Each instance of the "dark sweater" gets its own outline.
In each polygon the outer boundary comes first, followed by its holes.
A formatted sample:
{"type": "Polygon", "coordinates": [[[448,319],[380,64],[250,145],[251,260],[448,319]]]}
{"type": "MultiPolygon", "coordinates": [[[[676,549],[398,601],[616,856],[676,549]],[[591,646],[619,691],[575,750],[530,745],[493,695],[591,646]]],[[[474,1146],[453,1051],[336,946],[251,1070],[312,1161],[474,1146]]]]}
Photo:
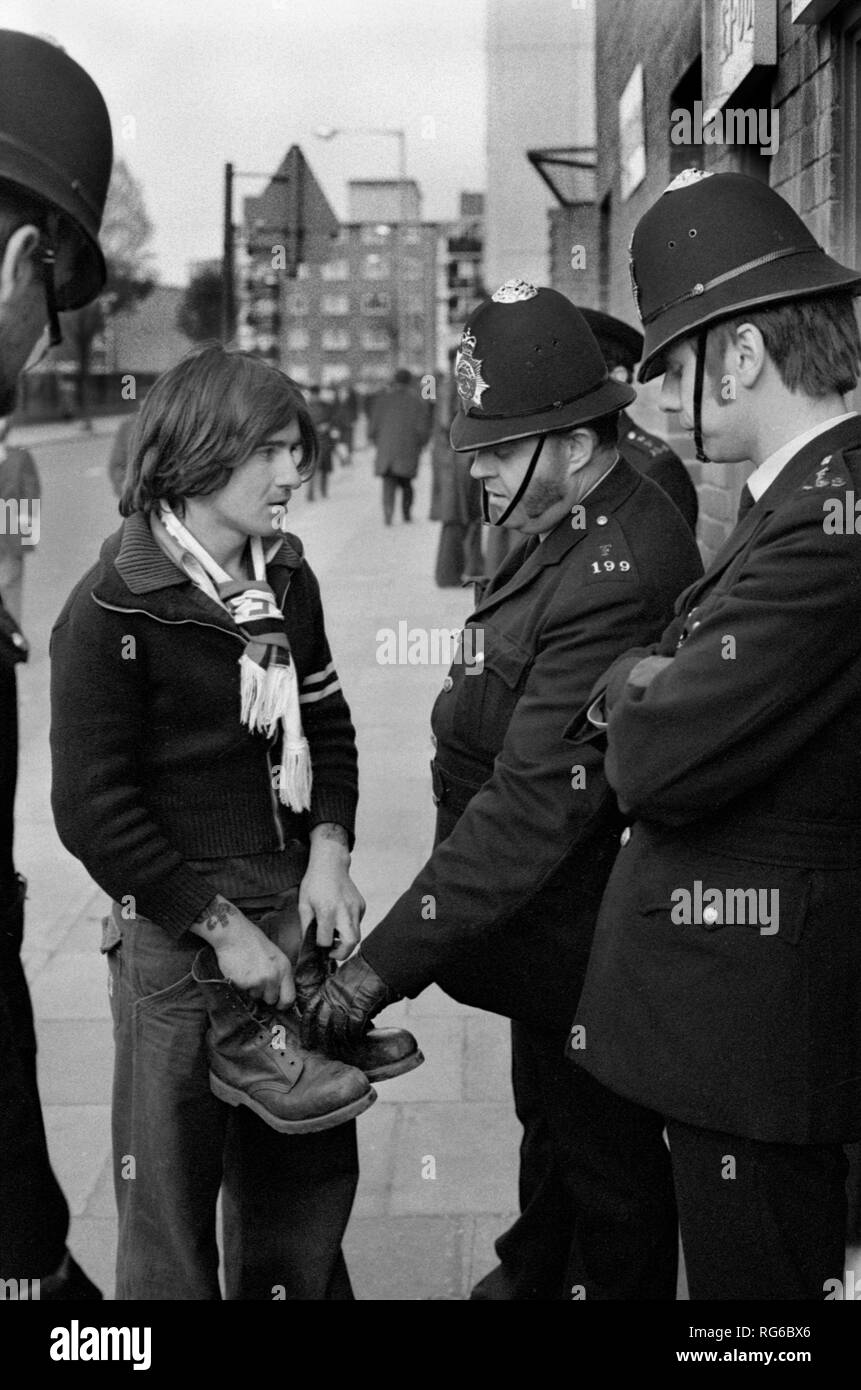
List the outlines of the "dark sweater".
{"type": "Polygon", "coordinates": [[[273,769],[280,760],[280,734],[272,741],[240,724],[240,658],[245,640],[227,613],[193,584],[159,548],[144,517],[135,513],[103,546],[100,560],[73,590],[52,632],[52,804],[60,838],[102,888],[116,900],[132,894],[135,910],[178,936],[190,926],[218,889],[187,861],[283,852],[296,855],[297,877],[306,856],[310,829],[322,822],[339,823],[352,836],[358,792],[355,732],[334,669],[326,636],[318,585],[296,537],[287,536],[266,571],[282,610],[300,684],[303,725],[311,750],[313,774],[312,809],[299,816],[280,804],[273,788],[273,769]]]}

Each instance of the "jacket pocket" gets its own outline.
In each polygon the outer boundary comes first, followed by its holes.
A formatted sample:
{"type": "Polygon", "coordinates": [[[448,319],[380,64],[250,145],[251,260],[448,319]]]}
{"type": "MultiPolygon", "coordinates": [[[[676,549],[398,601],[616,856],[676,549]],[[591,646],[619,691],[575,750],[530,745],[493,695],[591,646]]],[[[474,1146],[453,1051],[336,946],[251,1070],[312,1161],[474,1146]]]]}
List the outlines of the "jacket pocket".
{"type": "Polygon", "coordinates": [[[534,660],[534,653],[491,625],[471,625],[464,631],[473,633],[466,648],[465,670],[459,683],[455,719],[460,741],[488,754],[492,760],[501,746],[508,726],[534,660]]]}
{"type": "Polygon", "coordinates": [[[795,947],[802,941],[808,917],[814,871],[739,859],[698,851],[673,854],[665,850],[642,857],[637,909],[642,917],[661,916],[674,926],[688,928],[693,933],[708,933],[716,938],[751,933],[795,947]]]}

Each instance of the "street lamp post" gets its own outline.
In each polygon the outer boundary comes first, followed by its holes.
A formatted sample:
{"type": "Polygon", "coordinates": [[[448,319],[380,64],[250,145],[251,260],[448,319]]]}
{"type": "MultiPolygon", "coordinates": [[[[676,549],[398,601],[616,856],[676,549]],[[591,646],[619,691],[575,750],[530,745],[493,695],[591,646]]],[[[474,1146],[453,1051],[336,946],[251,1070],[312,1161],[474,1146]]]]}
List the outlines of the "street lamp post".
{"type": "MultiPolygon", "coordinates": [[[[229,342],[233,337],[236,325],[235,269],[234,261],[236,227],[233,221],[233,184],[238,179],[264,179],[270,184],[291,184],[291,177],[256,172],[236,171],[232,163],[227,162],[224,171],[224,194],[222,282],[222,303],[221,324],[223,342],[229,342]]],[[[288,237],[292,232],[291,259],[288,274],[295,274],[295,268],[302,258],[304,234],[304,185],[302,179],[302,167],[300,163],[297,171],[298,185],[295,198],[294,226],[284,228],[288,237]]]]}

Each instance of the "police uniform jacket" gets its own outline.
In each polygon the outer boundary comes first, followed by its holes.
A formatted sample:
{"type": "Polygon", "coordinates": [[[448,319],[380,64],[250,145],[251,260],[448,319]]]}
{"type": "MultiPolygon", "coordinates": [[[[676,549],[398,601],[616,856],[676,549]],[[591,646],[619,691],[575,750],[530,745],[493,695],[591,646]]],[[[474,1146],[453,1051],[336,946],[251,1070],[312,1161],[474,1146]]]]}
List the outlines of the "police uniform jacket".
{"type": "Polygon", "coordinates": [[[574,1054],[596,1077],[624,1095],[681,1121],[767,1141],[799,1143],[847,1142],[861,1134],[861,536],[829,533],[828,506],[854,515],[854,500],[861,497],[861,418],[841,422],[800,449],[741,521],[706,576],[685,593],[657,651],[674,659],[643,689],[626,682],[637,653],[626,655],[602,681],[609,710],[607,773],[633,829],[609,879],[577,1022],[586,1028],[585,1047],[574,1054]]]}
{"type": "Polygon", "coordinates": [[[662,487],[681,512],[692,532],[696,532],[698,513],[698,499],[695,486],[682,459],[663,439],[643,429],[633,421],[626,411],[620,413],[618,447],[623,457],[636,468],[662,487]]]}
{"type": "Polygon", "coordinates": [[[433,979],[463,1001],[544,1027],[567,1027],[581,984],[596,911],[618,843],[618,813],[602,770],[602,750],[591,743],[567,745],[562,738],[573,702],[586,695],[603,668],[633,637],[647,641],[662,630],[677,593],[701,571],[698,553],[684,522],[662,491],[621,459],[582,503],[582,513],[566,517],[543,541],[525,540],[506,560],[468,620],[459,652],[431,714],[437,752],[432,766],[437,815],[436,846],[424,869],[363,944],[362,952],[384,980],[404,994],[416,995],[433,979]]]}

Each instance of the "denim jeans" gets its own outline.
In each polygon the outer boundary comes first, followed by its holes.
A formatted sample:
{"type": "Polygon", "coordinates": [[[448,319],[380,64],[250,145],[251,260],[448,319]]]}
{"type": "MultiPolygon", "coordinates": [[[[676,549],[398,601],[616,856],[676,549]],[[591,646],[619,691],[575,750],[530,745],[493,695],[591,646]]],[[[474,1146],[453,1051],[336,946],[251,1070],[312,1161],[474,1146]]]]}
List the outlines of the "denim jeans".
{"type": "MultiPolygon", "coordinates": [[[[221,1190],[225,1294],[229,1300],[350,1300],[353,1296],[341,1246],[358,1179],[355,1121],[321,1133],[285,1136],[271,1129],[245,1106],[231,1108],[211,1095],[205,1041],[208,1020],[204,1002],[190,971],[203,942],[191,932],[177,939],[146,918],[124,921],[118,904],[104,921],[103,952],[107,955],[115,1047],[112,1127],[115,1189],[119,1218],[116,1299],[219,1300],[216,1203],[221,1190]]],[[[298,915],[294,890],[276,911],[247,913],[292,957],[299,948],[298,915]]]]}

